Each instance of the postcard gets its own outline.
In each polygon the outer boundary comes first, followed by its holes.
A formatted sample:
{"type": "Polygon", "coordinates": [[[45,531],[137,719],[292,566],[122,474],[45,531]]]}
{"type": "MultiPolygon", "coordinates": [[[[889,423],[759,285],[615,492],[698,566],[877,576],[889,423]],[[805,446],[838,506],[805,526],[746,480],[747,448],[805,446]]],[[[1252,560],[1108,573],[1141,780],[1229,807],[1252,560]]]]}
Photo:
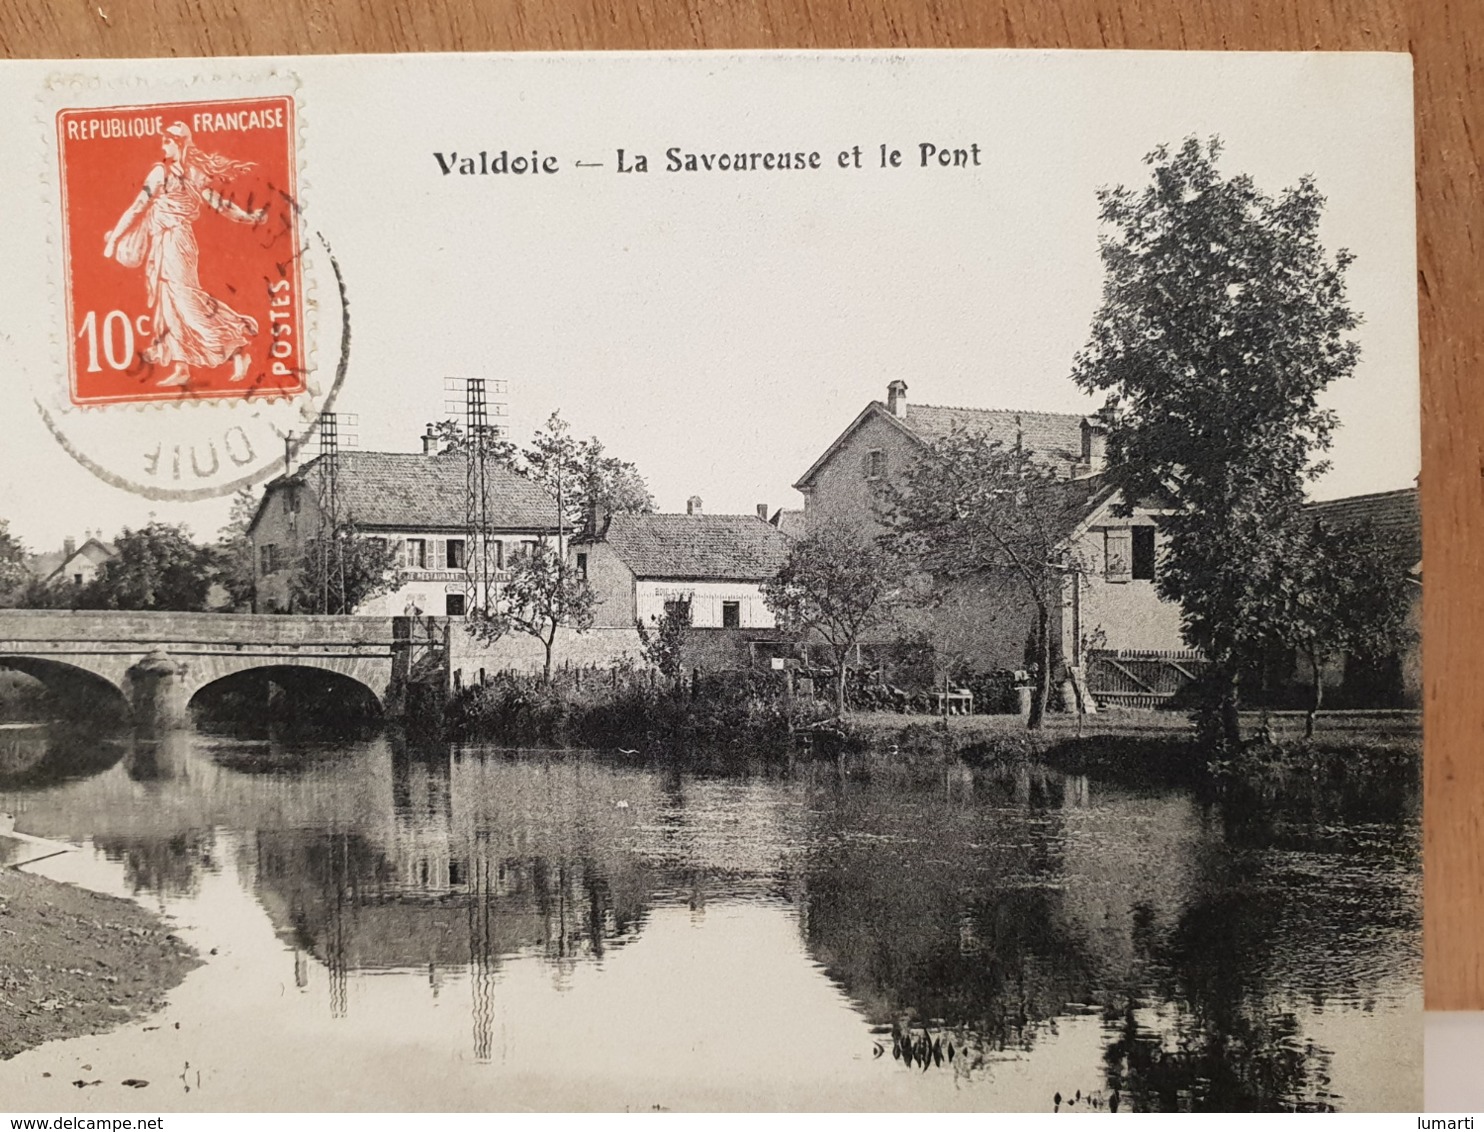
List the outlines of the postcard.
{"type": "Polygon", "coordinates": [[[0,1106],[19,1112],[505,1111],[1375,1111],[1421,1107],[1420,456],[1410,58],[1377,53],[765,52],[0,62],[0,413],[0,1106]]]}

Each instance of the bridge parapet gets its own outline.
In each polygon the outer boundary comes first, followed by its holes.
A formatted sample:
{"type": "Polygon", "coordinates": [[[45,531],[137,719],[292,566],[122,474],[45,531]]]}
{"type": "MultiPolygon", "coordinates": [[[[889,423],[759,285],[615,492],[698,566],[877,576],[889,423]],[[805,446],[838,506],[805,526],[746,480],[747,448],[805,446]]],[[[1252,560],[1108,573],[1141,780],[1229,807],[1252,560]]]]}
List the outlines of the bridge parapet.
{"type": "Polygon", "coordinates": [[[48,665],[84,670],[107,681],[128,699],[138,721],[166,728],[183,725],[187,717],[186,706],[196,691],[222,678],[257,668],[286,666],[319,669],[355,680],[370,690],[389,713],[400,714],[403,688],[418,641],[398,619],[348,616],[276,615],[60,610],[0,610],[0,667],[12,667],[45,677],[48,665]]]}
{"type": "Polygon", "coordinates": [[[0,641],[19,639],[96,642],[123,642],[198,641],[215,644],[334,643],[390,646],[394,638],[393,618],[344,616],[239,614],[70,610],[42,610],[0,609],[0,641]]]}

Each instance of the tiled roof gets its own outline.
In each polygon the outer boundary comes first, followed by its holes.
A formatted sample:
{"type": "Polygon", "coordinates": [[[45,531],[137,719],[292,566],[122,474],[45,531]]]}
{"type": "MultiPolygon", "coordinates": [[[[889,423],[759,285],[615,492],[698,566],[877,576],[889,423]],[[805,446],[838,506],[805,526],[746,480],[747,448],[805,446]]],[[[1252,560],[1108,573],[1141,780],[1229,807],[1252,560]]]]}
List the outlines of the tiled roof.
{"type": "Polygon", "coordinates": [[[1405,549],[1410,561],[1420,561],[1422,552],[1419,495],[1416,486],[1394,491],[1356,496],[1307,504],[1307,512],[1336,527],[1368,522],[1380,533],[1396,538],[1405,549]]]}
{"type": "Polygon", "coordinates": [[[653,514],[614,516],[604,540],[638,577],[761,581],[775,575],[789,553],[789,538],[757,515],[711,515],[653,514]]]}
{"type": "Polygon", "coordinates": [[[1019,442],[1038,462],[1070,476],[1073,463],[1080,463],[1082,451],[1082,426],[1087,417],[1081,414],[999,410],[908,404],[903,418],[893,415],[884,403],[878,400],[870,403],[793,486],[807,491],[816,474],[828,464],[862,424],[873,417],[882,417],[926,445],[945,438],[958,430],[973,434],[981,434],[1009,448],[1019,442]]]}
{"type": "MultiPolygon", "coordinates": [[[[363,528],[463,528],[466,524],[465,504],[467,461],[463,454],[447,453],[433,456],[411,453],[345,451],[338,454],[337,483],[340,511],[363,528]]],[[[489,524],[495,530],[555,530],[557,525],[556,503],[544,488],[509,469],[492,465],[488,470],[489,524]]],[[[325,457],[316,457],[295,473],[312,490],[318,490],[325,457]]],[[[281,478],[268,486],[270,492],[284,482],[281,478]]]]}
{"type": "Polygon", "coordinates": [[[1008,448],[1019,442],[1043,462],[1063,468],[1081,459],[1083,414],[1012,411],[908,404],[903,424],[928,443],[947,437],[957,430],[999,441],[1008,448]]]}

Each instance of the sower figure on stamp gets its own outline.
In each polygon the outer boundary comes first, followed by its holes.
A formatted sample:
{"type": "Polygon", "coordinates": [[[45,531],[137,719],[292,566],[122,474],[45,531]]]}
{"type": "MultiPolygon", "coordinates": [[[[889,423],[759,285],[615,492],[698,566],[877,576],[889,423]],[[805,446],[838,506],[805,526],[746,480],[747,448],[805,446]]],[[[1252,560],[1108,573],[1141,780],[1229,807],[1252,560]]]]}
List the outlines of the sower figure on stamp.
{"type": "Polygon", "coordinates": [[[250,213],[224,197],[213,184],[224,184],[252,165],[198,150],[185,123],[175,122],[162,133],[163,160],[151,167],[139,195],[105,238],[104,255],[127,267],[144,266],[155,342],[143,351],[145,361],[168,369],[159,386],[185,386],[189,380],[191,367],[216,367],[232,360],[232,381],[242,381],[249,371],[249,341],[259,333],[256,319],[237,312],[201,287],[198,270],[199,251],[193,227],[203,202],[222,215],[239,223],[259,224],[267,217],[267,207],[250,213]]]}

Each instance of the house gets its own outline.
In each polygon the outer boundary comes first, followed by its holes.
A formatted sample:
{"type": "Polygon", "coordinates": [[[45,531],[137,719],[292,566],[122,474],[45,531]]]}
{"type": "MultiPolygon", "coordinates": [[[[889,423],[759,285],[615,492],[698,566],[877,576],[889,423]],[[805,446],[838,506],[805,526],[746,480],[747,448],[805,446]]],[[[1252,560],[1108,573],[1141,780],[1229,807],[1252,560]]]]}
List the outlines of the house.
{"type": "MultiPolygon", "coordinates": [[[[1106,442],[1105,425],[1096,416],[919,405],[909,402],[905,381],[891,381],[885,401],[872,400],[794,485],[805,497],[805,528],[810,531],[839,522],[872,533],[885,529],[878,505],[884,486],[902,483],[905,473],[933,444],[958,430],[981,434],[1027,451],[1033,460],[1064,475],[1076,518],[1065,534],[1066,554],[1061,599],[1053,613],[1052,650],[1065,664],[1084,665],[1092,651],[1184,652],[1179,606],[1160,598],[1155,586],[1164,539],[1159,523],[1163,500],[1138,500],[1130,509],[1103,476],[1106,442]]],[[[954,585],[921,629],[946,664],[965,664],[979,671],[1023,668],[1036,617],[1032,605],[1013,578],[985,575],[954,585]]]]}
{"type": "Polygon", "coordinates": [[[761,584],[778,573],[789,552],[790,538],[768,520],[765,505],[754,515],[706,515],[699,497],[690,498],[685,514],[622,514],[614,516],[605,532],[573,544],[574,561],[598,596],[596,625],[631,628],[637,623],[653,627],[670,607],[689,605],[691,626],[698,629],[772,630],[776,623],[763,600],[761,584]]]}
{"type": "MultiPolygon", "coordinates": [[[[462,453],[440,449],[431,434],[423,438],[423,453],[348,451],[314,458],[298,469],[269,482],[249,529],[255,562],[256,610],[263,613],[293,609],[292,580],[308,544],[326,530],[332,502],[341,522],[353,522],[361,535],[393,545],[402,582],[395,591],[370,599],[355,611],[361,615],[394,616],[412,613],[461,616],[470,608],[471,584],[470,563],[476,553],[467,504],[468,461],[462,453]]],[[[487,554],[495,578],[511,558],[561,536],[555,499],[539,485],[506,467],[491,464],[487,470],[488,511],[481,524],[488,533],[487,554]]]]}
{"type": "MultiPolygon", "coordinates": [[[[1395,545],[1407,565],[1412,584],[1405,645],[1396,655],[1366,661],[1346,656],[1334,662],[1324,677],[1326,687],[1335,687],[1337,694],[1329,698],[1338,706],[1371,707],[1391,706],[1414,708],[1421,705],[1422,542],[1419,491],[1415,485],[1404,489],[1339,498],[1307,504],[1306,514],[1334,529],[1365,525],[1395,545]]],[[[1295,670],[1296,681],[1312,688],[1312,674],[1301,664],[1295,670]]]]}
{"type": "Polygon", "coordinates": [[[85,542],[79,547],[71,537],[65,539],[59,562],[55,560],[56,556],[45,556],[53,559],[55,563],[44,563],[51,568],[44,574],[37,570],[38,574],[48,586],[84,585],[92,581],[104,564],[117,556],[118,552],[114,546],[89,533],[85,542]]]}

